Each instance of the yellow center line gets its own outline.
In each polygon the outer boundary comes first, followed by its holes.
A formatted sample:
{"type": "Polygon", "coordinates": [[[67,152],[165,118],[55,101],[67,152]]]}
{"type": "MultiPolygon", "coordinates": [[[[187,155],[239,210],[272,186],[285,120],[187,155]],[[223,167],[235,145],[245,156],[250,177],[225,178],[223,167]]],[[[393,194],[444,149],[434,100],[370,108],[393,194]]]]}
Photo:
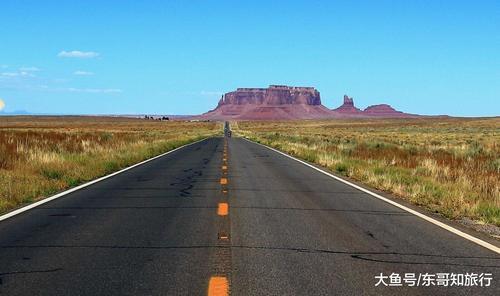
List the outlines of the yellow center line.
{"type": "Polygon", "coordinates": [[[222,170],[227,170],[227,166],[225,165],[223,165],[222,168],[222,170]]]}
{"type": "Polygon", "coordinates": [[[229,286],[227,278],[223,276],[212,276],[209,281],[208,293],[206,294],[209,296],[224,296],[229,295],[229,286]]]}
{"type": "Polygon", "coordinates": [[[227,178],[220,178],[220,184],[222,185],[226,185],[228,182],[227,178]]]}
{"type": "Polygon", "coordinates": [[[221,240],[229,240],[229,235],[227,233],[223,232],[219,232],[218,235],[218,239],[221,240]]]}
{"type": "Polygon", "coordinates": [[[217,214],[220,216],[226,216],[228,215],[229,207],[228,203],[219,203],[218,205],[218,209],[217,214]]]}

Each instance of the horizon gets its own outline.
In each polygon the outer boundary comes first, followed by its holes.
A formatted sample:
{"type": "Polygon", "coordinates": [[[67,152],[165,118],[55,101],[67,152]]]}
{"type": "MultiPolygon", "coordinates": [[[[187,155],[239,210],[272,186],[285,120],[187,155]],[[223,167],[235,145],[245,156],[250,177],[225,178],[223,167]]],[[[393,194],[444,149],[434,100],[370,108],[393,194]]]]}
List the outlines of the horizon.
{"type": "Polygon", "coordinates": [[[466,1],[419,2],[369,1],[347,2],[312,1],[234,3],[230,1],[171,2],[149,1],[142,3],[123,1],[72,3],[25,1],[3,1],[0,15],[7,26],[0,27],[0,98],[6,105],[0,108],[0,115],[6,115],[16,111],[39,115],[198,115],[215,108],[221,95],[241,87],[266,87],[272,84],[315,87],[321,94],[322,104],[330,109],[341,106],[344,93],[353,98],[360,110],[376,104],[388,104],[402,112],[425,115],[448,115],[456,117],[498,117],[500,113],[500,55],[500,40],[498,36],[500,3],[493,1],[470,2],[466,1]]]}

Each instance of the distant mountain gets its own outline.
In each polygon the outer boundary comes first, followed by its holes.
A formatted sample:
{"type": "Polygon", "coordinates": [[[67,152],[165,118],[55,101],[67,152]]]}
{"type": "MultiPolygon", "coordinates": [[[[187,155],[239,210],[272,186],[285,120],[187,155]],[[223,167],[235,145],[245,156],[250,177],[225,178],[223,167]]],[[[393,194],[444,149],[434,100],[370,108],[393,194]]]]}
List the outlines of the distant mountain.
{"type": "Polygon", "coordinates": [[[27,112],[29,111],[21,110],[17,110],[9,112],[7,112],[3,110],[4,111],[0,111],[0,116],[5,115],[30,115],[31,113],[27,112]]]}
{"type": "Polygon", "coordinates": [[[357,109],[354,105],[354,100],[346,95],[344,95],[344,100],[343,104],[339,107],[332,110],[338,113],[344,115],[349,115],[357,117],[373,117],[396,118],[404,118],[419,117],[419,115],[410,114],[395,110],[394,108],[387,104],[381,104],[373,105],[368,107],[364,110],[357,109]]]}
{"type": "Polygon", "coordinates": [[[355,107],[353,99],[345,95],[343,105],[335,109],[331,110],[322,105],[319,91],[312,87],[297,87],[281,85],[272,85],[267,88],[239,88],[235,91],[224,94],[219,101],[216,108],[194,118],[200,119],[221,120],[235,119],[242,120],[272,120],[305,119],[341,118],[400,117],[415,117],[419,115],[407,114],[396,110],[387,104],[375,105],[362,110],[355,107]]]}
{"type": "Polygon", "coordinates": [[[363,113],[364,112],[354,106],[354,102],[352,98],[351,98],[346,95],[344,95],[344,104],[339,107],[335,109],[332,110],[334,111],[342,114],[355,115],[362,115],[363,113]]]}
{"type": "Polygon", "coordinates": [[[268,88],[239,88],[235,91],[227,93],[222,96],[216,108],[200,116],[209,119],[240,119],[244,120],[283,119],[302,119],[325,118],[330,117],[331,111],[322,105],[319,92],[314,87],[293,87],[278,85],[272,85],[268,88]]]}

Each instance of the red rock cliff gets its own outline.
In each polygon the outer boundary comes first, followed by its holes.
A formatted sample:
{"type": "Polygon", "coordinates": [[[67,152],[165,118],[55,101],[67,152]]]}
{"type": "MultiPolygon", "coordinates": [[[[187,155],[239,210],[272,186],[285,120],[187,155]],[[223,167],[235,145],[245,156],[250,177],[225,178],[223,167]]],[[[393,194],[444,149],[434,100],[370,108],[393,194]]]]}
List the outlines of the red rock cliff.
{"type": "Polygon", "coordinates": [[[267,88],[239,88],[235,91],[227,93],[221,97],[216,108],[197,117],[201,119],[220,120],[226,120],[230,119],[241,120],[271,120],[294,119],[314,119],[337,118],[344,118],[405,117],[416,117],[417,115],[408,114],[398,111],[386,104],[370,106],[363,111],[354,106],[354,100],[346,95],[344,95],[343,104],[338,108],[331,110],[321,104],[320,94],[314,87],[297,87],[278,85],[272,85],[267,88]]]}
{"type": "Polygon", "coordinates": [[[256,105],[269,105],[273,106],[280,105],[293,104],[316,105],[321,105],[320,95],[318,91],[312,87],[293,87],[276,85],[272,85],[268,88],[239,88],[233,92],[226,93],[219,103],[219,106],[226,105],[243,105],[247,104],[256,105]]]}
{"type": "Polygon", "coordinates": [[[344,98],[343,105],[333,110],[344,114],[357,114],[362,113],[362,111],[354,106],[354,102],[353,99],[346,95],[344,95],[344,98]]]}
{"type": "Polygon", "coordinates": [[[342,115],[352,116],[375,117],[416,117],[416,115],[403,113],[403,112],[396,110],[388,104],[382,104],[369,106],[365,110],[361,110],[355,107],[353,99],[344,94],[344,100],[343,104],[339,107],[332,110],[342,115]]]}
{"type": "Polygon", "coordinates": [[[202,119],[232,119],[255,120],[304,119],[325,118],[330,117],[332,112],[321,104],[320,94],[314,87],[295,87],[279,85],[272,85],[267,88],[239,88],[235,91],[227,93],[221,97],[215,109],[201,115],[202,119]]]}

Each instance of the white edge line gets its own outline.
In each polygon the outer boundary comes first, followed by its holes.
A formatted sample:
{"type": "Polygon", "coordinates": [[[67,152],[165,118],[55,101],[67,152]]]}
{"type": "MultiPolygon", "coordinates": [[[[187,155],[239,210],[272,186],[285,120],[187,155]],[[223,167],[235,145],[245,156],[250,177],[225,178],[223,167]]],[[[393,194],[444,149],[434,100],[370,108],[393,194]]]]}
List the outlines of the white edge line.
{"type": "Polygon", "coordinates": [[[440,227],[459,236],[477,244],[494,252],[500,255],[500,248],[480,239],[466,233],[446,224],[412,209],[398,203],[368,190],[348,181],[343,179],[323,170],[316,167],[306,162],[273,148],[263,144],[252,141],[246,138],[242,138],[248,141],[262,146],[285,156],[303,164],[309,167],[326,175],[350,186],[368,194],[383,201],[399,208],[440,227]]]}
{"type": "Polygon", "coordinates": [[[195,142],[189,143],[171,150],[164,153],[135,164],[118,171],[88,182],[78,186],[49,197],[43,199],[10,212],[1,216],[0,217],[0,221],[2,221],[24,212],[41,205],[61,197],[84,188],[119,174],[141,165],[181,149],[200,142],[207,140],[209,138],[205,138],[195,142]]]}

